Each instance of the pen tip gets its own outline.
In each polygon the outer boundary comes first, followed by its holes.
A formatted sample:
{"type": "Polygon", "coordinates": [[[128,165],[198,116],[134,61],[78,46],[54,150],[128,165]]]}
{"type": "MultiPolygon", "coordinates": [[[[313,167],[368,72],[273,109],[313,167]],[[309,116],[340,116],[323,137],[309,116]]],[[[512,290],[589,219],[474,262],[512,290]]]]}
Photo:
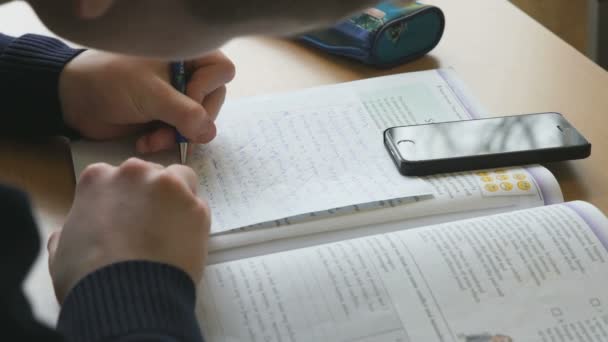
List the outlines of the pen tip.
{"type": "Polygon", "coordinates": [[[180,152],[180,156],[181,164],[186,164],[187,160],[188,148],[188,143],[180,143],[179,146],[180,152]]]}

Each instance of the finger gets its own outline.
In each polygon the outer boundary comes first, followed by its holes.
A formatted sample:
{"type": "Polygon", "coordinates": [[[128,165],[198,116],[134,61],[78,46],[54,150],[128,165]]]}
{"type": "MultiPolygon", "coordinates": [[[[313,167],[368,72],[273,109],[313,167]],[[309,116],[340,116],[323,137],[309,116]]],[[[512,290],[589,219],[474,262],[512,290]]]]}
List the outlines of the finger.
{"type": "Polygon", "coordinates": [[[211,65],[216,64],[228,64],[234,71],[235,67],[234,64],[230,60],[224,53],[219,50],[216,50],[203,56],[202,57],[187,61],[185,64],[186,69],[190,74],[197,69],[211,65]]]}
{"type": "Polygon", "coordinates": [[[199,137],[201,138],[195,142],[201,144],[206,144],[210,142],[216,137],[217,133],[217,128],[215,124],[206,132],[208,133],[204,136],[199,137]]]}
{"type": "Polygon", "coordinates": [[[197,102],[202,103],[203,99],[208,95],[219,88],[225,86],[234,76],[234,70],[231,64],[222,63],[218,63],[199,68],[192,73],[187,86],[187,95],[197,102]]]}
{"type": "Polygon", "coordinates": [[[163,165],[151,162],[135,157],[132,157],[124,161],[123,161],[117,169],[117,173],[118,177],[122,182],[130,184],[137,182],[149,175],[153,175],[165,169],[163,165]]]}
{"type": "Polygon", "coordinates": [[[149,164],[155,169],[159,170],[163,170],[165,167],[165,166],[160,164],[151,162],[146,162],[149,164]]]}
{"type": "Polygon", "coordinates": [[[174,164],[166,168],[166,172],[170,173],[176,176],[185,183],[193,194],[196,194],[198,189],[198,178],[193,170],[189,167],[182,165],[174,164]]]}
{"type": "Polygon", "coordinates": [[[173,148],[176,144],[175,139],[176,141],[175,133],[174,129],[170,127],[160,127],[140,137],[136,142],[136,151],[141,154],[154,153],[166,150],[173,148]]]}
{"type": "Polygon", "coordinates": [[[153,97],[142,110],[154,120],[160,120],[178,129],[178,131],[192,142],[199,143],[209,141],[209,136],[215,134],[215,125],[213,121],[201,104],[196,102],[184,94],[177,91],[169,84],[163,81],[159,78],[157,81],[163,84],[157,84],[156,88],[151,95],[153,97]]]}
{"type": "Polygon", "coordinates": [[[221,108],[224,103],[226,95],[226,87],[222,86],[214,91],[210,95],[206,96],[202,103],[203,106],[206,110],[209,116],[215,121],[218,115],[221,108]]]}

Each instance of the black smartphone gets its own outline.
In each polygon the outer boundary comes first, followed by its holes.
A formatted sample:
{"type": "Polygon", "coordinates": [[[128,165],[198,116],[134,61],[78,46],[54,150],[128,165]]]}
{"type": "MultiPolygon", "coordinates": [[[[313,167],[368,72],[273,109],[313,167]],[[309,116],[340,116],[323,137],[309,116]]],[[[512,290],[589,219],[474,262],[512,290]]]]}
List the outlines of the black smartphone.
{"type": "Polygon", "coordinates": [[[588,158],[591,152],[591,143],[558,112],[538,113],[426,124],[392,127],[385,130],[384,135],[385,146],[402,175],[410,176],[421,176],[441,173],[511,166],[588,158]]]}

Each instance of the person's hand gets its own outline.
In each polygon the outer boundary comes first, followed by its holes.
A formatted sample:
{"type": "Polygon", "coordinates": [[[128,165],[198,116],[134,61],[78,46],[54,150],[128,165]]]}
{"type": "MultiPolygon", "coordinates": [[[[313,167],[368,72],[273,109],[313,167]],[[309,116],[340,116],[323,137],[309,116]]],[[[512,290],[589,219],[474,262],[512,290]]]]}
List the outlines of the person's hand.
{"type": "Polygon", "coordinates": [[[93,164],[83,171],[76,188],[75,199],[63,229],[53,233],[48,242],[49,268],[58,302],[62,303],[69,292],[84,276],[100,268],[117,262],[133,260],[145,260],[172,265],[186,272],[196,284],[200,281],[205,263],[210,225],[210,214],[207,204],[196,196],[197,179],[192,169],[181,165],[163,166],[133,158],[116,167],[105,164],[93,164]]]}
{"type": "Polygon", "coordinates": [[[136,143],[137,151],[141,153],[155,152],[171,148],[175,143],[174,127],[192,143],[208,143],[216,136],[216,128],[214,122],[227,94],[225,85],[233,79],[235,71],[234,66],[220,51],[195,60],[187,61],[186,66],[190,78],[187,87],[186,96],[180,93],[170,84],[170,70],[169,63],[156,60],[131,57],[89,50],[84,52],[67,64],[60,77],[59,92],[64,119],[67,125],[80,133],[83,137],[98,140],[112,139],[132,134],[141,134],[136,143]]]}

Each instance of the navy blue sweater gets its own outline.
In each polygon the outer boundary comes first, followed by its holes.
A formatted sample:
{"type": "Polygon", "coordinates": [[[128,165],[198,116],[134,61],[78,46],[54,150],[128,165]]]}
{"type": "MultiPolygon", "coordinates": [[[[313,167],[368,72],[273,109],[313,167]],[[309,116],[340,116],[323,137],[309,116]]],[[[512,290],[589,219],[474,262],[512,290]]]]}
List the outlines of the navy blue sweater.
{"type": "MultiPolygon", "coordinates": [[[[62,306],[57,327],[49,327],[37,321],[32,314],[31,307],[22,290],[23,282],[37,256],[41,243],[27,195],[16,189],[0,185],[0,212],[2,231],[0,246],[2,257],[0,264],[0,319],[4,336],[18,336],[13,341],[130,341],[203,341],[195,314],[195,291],[194,284],[185,272],[171,266],[147,261],[133,261],[114,264],[96,271],[81,280],[69,294],[62,306]]],[[[58,93],[59,76],[64,66],[82,50],[72,49],[56,39],[35,35],[27,35],[15,38],[0,34],[0,116],[2,120],[0,135],[28,139],[43,136],[63,135],[72,136],[76,135],[63,123],[58,93]]]]}

